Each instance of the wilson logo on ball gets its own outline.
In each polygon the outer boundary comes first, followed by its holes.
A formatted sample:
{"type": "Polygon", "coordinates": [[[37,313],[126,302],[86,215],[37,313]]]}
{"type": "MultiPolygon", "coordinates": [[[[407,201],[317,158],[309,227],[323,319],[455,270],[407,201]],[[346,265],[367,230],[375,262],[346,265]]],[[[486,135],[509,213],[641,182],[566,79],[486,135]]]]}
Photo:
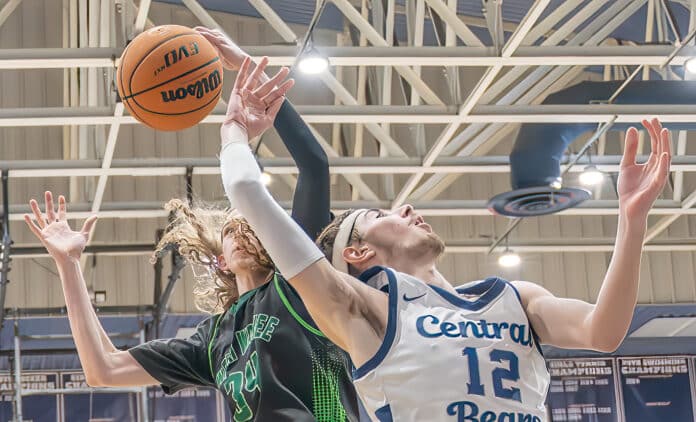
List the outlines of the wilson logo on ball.
{"type": "Polygon", "coordinates": [[[223,67],[216,48],[203,36],[191,28],[178,25],[166,25],[141,33],[128,44],[121,57],[116,74],[116,83],[119,96],[129,114],[140,122],[154,129],[169,131],[181,130],[194,126],[205,118],[215,107],[221,95],[224,77],[223,67]]]}
{"type": "Polygon", "coordinates": [[[163,56],[164,64],[155,70],[155,76],[162,71],[176,63],[181,60],[188,57],[193,56],[199,53],[199,48],[197,42],[192,42],[188,48],[184,44],[177,49],[173,49],[167,53],[163,56]]]}
{"type": "Polygon", "coordinates": [[[194,96],[199,99],[203,97],[206,94],[217,89],[221,83],[221,77],[219,72],[215,69],[210,75],[206,76],[184,88],[183,87],[173,90],[161,91],[160,93],[164,102],[171,102],[183,99],[189,96],[194,96]]]}

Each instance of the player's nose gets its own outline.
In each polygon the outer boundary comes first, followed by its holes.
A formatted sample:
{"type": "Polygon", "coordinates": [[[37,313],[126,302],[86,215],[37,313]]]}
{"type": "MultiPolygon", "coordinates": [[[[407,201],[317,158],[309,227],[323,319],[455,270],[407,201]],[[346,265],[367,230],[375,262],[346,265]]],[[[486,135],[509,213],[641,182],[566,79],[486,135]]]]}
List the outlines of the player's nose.
{"type": "Polygon", "coordinates": [[[405,204],[395,210],[398,214],[400,217],[405,218],[409,217],[413,214],[414,210],[413,206],[409,204],[405,204]]]}

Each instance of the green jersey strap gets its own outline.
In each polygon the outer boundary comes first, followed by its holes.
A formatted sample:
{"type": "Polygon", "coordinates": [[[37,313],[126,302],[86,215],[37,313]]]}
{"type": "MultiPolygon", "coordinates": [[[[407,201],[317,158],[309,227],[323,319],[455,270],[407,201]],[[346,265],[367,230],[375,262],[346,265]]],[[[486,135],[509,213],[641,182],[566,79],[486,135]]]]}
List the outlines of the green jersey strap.
{"type": "Polygon", "coordinates": [[[319,337],[325,338],[325,335],[321,331],[314,327],[303,319],[292,306],[289,301],[280,285],[280,281],[277,272],[274,276],[274,285],[277,291],[282,302],[290,314],[295,318],[298,323],[310,332],[319,337]]]}

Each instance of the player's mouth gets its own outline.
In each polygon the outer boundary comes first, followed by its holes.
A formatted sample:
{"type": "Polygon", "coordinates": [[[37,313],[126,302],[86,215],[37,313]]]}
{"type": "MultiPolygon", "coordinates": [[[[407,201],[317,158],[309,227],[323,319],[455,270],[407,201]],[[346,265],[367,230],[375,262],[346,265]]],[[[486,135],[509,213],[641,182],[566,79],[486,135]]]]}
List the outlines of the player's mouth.
{"type": "Polygon", "coordinates": [[[429,233],[431,233],[432,232],[432,228],[429,224],[425,223],[424,219],[420,216],[417,216],[414,222],[414,225],[424,230],[429,233]]]}

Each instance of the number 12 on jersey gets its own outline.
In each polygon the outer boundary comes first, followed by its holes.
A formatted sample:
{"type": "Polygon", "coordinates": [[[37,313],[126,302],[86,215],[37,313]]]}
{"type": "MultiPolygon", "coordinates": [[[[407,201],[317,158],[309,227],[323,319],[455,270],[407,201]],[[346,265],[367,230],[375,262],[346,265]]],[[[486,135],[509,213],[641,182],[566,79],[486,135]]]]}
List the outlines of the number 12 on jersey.
{"type": "MultiPolygon", "coordinates": [[[[507,388],[503,386],[503,380],[515,382],[519,380],[519,363],[518,358],[513,352],[504,350],[492,349],[489,355],[490,361],[502,363],[503,365],[492,370],[492,378],[494,393],[496,397],[517,401],[521,402],[521,396],[520,389],[515,387],[507,388]]],[[[469,369],[470,379],[467,384],[468,394],[485,396],[485,386],[481,383],[481,379],[478,350],[472,347],[468,347],[462,350],[462,355],[467,358],[469,369]]]]}

